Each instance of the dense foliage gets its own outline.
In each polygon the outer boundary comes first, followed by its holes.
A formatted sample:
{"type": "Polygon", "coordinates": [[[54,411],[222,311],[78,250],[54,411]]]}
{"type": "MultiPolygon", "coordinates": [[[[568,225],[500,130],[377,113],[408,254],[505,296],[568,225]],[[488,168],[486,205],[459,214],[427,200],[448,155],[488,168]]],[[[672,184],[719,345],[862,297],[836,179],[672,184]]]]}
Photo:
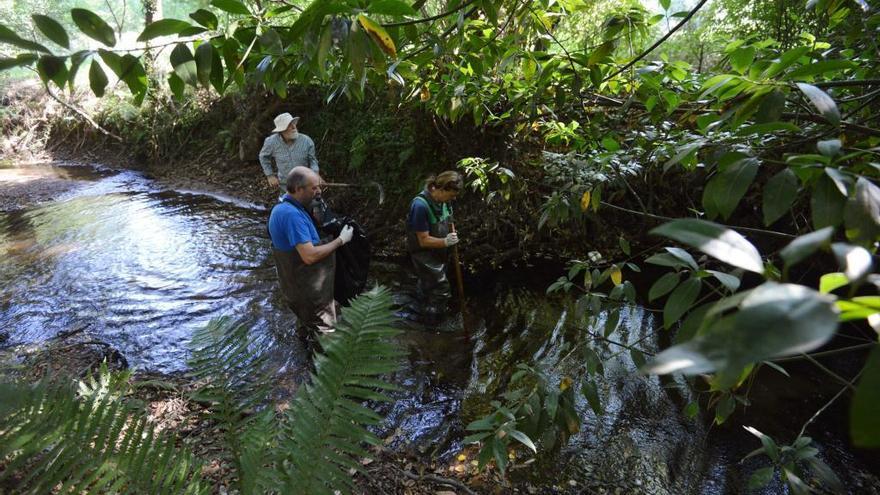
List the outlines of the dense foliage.
{"type": "MultiPolygon", "coordinates": [[[[660,252],[632,254],[624,230],[605,235],[621,239],[619,252],[584,254],[552,289],[577,291],[582,313],[597,312],[604,301],[633,303],[637,291],[626,278],[642,262],[670,269],[651,284],[647,298],[664,302],[662,328],[675,332],[675,345],[646,361],[643,371],[707,376],[706,402],[721,423],[747,398],[750,376],[784,355],[813,360],[809,353],[844,331],[863,341],[850,351],[871,352],[863,371],[840,385],[855,392],[851,402],[851,435],[856,446],[880,447],[877,333],[880,329],[880,280],[873,267],[880,227],[880,50],[880,11],[862,0],[736,0],[700,1],[685,8],[664,0],[655,14],[640,3],[573,0],[470,0],[464,1],[316,0],[307,4],[214,0],[185,19],[159,19],[142,27],[136,51],[115,48],[119,37],[101,17],[85,9],[70,10],[74,26],[93,41],[83,50],[70,44],[68,30],[51,18],[34,15],[34,37],[0,26],[0,41],[17,48],[13,56],[0,60],[0,68],[34,67],[47,87],[72,87],[81,68],[94,95],[103,96],[109,83],[108,71],[126,85],[138,103],[157,88],[148,80],[159,75],[145,61],[168,49],[167,85],[177,99],[186,99],[199,87],[222,93],[256,83],[284,98],[292,84],[321,88],[328,102],[344,96],[354,99],[379,98],[426,110],[443,119],[504,128],[512,141],[544,151],[528,163],[541,170],[537,181],[520,181],[514,167],[481,155],[461,162],[473,189],[495,198],[546,196],[536,228],[558,231],[581,228],[586,220],[610,212],[657,224],[650,233],[671,243],[660,252]]],[[[530,400],[542,402],[540,388],[499,401],[495,415],[474,426],[479,441],[502,430],[532,449],[534,444],[519,428],[530,400]]],[[[802,472],[771,455],[794,490],[798,490],[802,472]]],[[[569,427],[555,417],[537,421],[564,437],[569,427]]],[[[484,459],[507,449],[507,440],[484,459]]],[[[802,436],[791,445],[806,447],[802,436]]],[[[585,390],[592,405],[598,398],[585,390]]],[[[614,324],[602,336],[613,336],[614,324]]]]}

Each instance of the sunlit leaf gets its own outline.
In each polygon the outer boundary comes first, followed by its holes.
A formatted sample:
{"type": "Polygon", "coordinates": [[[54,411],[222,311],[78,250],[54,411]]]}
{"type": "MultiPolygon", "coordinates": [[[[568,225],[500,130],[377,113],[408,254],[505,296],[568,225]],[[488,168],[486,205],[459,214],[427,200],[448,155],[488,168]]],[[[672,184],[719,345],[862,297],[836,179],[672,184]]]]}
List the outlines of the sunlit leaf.
{"type": "Polygon", "coordinates": [[[798,237],[792,241],[784,248],[779,252],[787,268],[805,259],[819,249],[823,247],[827,247],[834,232],[834,227],[826,227],[798,237]]]}
{"type": "Polygon", "coordinates": [[[731,292],[735,292],[739,287],[741,282],[739,278],[733,275],[726,273],[713,270],[706,270],[714,277],[726,288],[731,292]]]}
{"type": "Polygon", "coordinates": [[[621,269],[615,265],[611,270],[610,277],[615,286],[620,285],[623,281],[621,269]]]}
{"type": "Polygon", "coordinates": [[[393,58],[397,56],[395,44],[390,36],[382,26],[361,13],[358,15],[357,19],[360,24],[378,46],[388,55],[393,58]]]}
{"type": "Polygon", "coordinates": [[[677,219],[654,228],[650,233],[667,237],[700,250],[724,262],[734,266],[758,273],[763,273],[764,269],[760,254],[754,246],[738,233],[715,223],[697,219],[677,219]]]}
{"type": "Polygon", "coordinates": [[[247,7],[241,2],[237,0],[211,0],[211,5],[221,10],[234,14],[247,16],[251,14],[247,7]]]}
{"type": "Polygon", "coordinates": [[[840,114],[837,106],[833,99],[826,93],[818,87],[804,83],[796,83],[797,87],[802,91],[825,119],[834,125],[838,124],[840,120],[840,114]]]}
{"type": "Polygon", "coordinates": [[[402,16],[414,16],[418,13],[408,4],[401,0],[373,0],[366,9],[370,14],[379,15],[402,16]]]}
{"type": "Polygon", "coordinates": [[[861,176],[856,180],[855,194],[847,201],[844,212],[847,239],[865,247],[871,247],[880,235],[880,189],[866,178],[861,176]]]}
{"type": "Polygon", "coordinates": [[[41,14],[33,14],[32,18],[35,25],[46,37],[63,48],[69,48],[69,37],[63,26],[52,18],[41,14]]]}
{"type": "Polygon", "coordinates": [[[521,432],[517,430],[511,430],[509,433],[511,437],[517,440],[518,442],[527,447],[536,454],[537,450],[532,440],[528,436],[521,432]]]}
{"type": "Polygon", "coordinates": [[[839,265],[844,271],[845,276],[851,281],[855,281],[860,280],[871,271],[872,265],[872,258],[870,253],[864,247],[841,243],[835,243],[830,246],[837,259],[839,265]]]}
{"type": "Polygon", "coordinates": [[[73,8],[70,12],[74,22],[81,31],[89,37],[98,41],[109,47],[115,46],[116,42],[116,38],[113,30],[101,17],[87,9],[77,8],[73,8]]]}
{"type": "Polygon", "coordinates": [[[819,292],[826,294],[830,293],[838,288],[845,286],[849,283],[849,280],[843,272],[839,272],[825,274],[820,277],[819,292]]]}
{"type": "Polygon", "coordinates": [[[590,204],[591,196],[591,191],[589,190],[585,190],[580,200],[580,203],[581,211],[584,212],[589,208],[590,204]]]}
{"type": "Polygon", "coordinates": [[[834,335],[838,324],[837,311],[831,298],[801,285],[767,282],[751,291],[741,302],[738,311],[717,321],[703,333],[688,341],[665,350],[658,354],[643,368],[645,372],[659,374],[678,372],[688,374],[717,372],[718,387],[733,386],[740,377],[741,370],[749,364],[776,357],[806,352],[822,345],[834,335]]]}

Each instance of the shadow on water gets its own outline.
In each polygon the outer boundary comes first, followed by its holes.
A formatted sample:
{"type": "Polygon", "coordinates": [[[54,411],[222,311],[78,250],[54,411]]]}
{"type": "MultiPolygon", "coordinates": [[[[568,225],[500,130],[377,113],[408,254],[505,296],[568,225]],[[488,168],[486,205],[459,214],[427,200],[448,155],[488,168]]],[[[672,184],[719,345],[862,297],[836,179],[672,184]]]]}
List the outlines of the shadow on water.
{"type": "MultiPolygon", "coordinates": [[[[0,325],[9,331],[7,345],[41,341],[70,328],[87,325],[92,334],[118,348],[135,368],[166,372],[184,370],[189,336],[212,318],[226,314],[248,320],[255,331],[290,336],[295,317],[282,304],[265,228],[266,210],[218,195],[170,190],[136,173],[83,170],[67,171],[78,185],[37,206],[0,213],[0,325]]],[[[750,435],[737,426],[709,431],[702,419],[690,420],[681,411],[693,397],[683,380],[641,376],[628,349],[591,337],[587,330],[604,328],[608,319],[607,309],[578,318],[570,300],[544,295],[544,289],[558,275],[557,268],[535,267],[493,273],[473,281],[468,288],[468,335],[458,314],[431,329],[407,324],[400,340],[409,357],[392,380],[402,387],[391,404],[380,405],[387,419],[378,429],[391,448],[448,459],[461,450],[465,424],[491,411],[489,402],[504,392],[518,362],[543,369],[555,385],[568,376],[579,390],[586,377],[584,352],[594,352],[604,359],[604,371],[597,383],[604,411],[598,417],[579,393],[575,407],[583,425],[551,465],[517,474],[542,487],[562,486],[570,494],[608,488],[627,493],[743,493],[748,468],[729,468],[754,446],[750,435]]],[[[642,307],[623,307],[613,340],[651,352],[656,351],[654,316],[642,307]]],[[[398,304],[405,305],[415,281],[402,263],[373,262],[372,281],[390,287],[398,304]]],[[[292,370],[303,370],[305,356],[296,339],[290,337],[287,355],[278,358],[292,370]]],[[[838,431],[829,437],[814,434],[831,455],[849,455],[838,431]]],[[[786,493],[778,482],[762,493],[786,493]]],[[[773,385],[772,391],[793,387],[786,383],[773,385]]],[[[760,410],[768,415],[779,400],[760,410]]]]}

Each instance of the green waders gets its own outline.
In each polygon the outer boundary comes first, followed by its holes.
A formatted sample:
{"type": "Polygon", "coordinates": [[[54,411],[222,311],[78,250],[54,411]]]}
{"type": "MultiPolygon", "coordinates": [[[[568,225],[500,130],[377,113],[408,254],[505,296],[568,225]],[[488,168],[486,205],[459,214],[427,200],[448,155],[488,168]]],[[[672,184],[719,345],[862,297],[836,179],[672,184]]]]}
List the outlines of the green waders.
{"type": "Polygon", "coordinates": [[[334,298],[335,252],[317,263],[310,265],[305,264],[296,250],[289,252],[273,249],[277,272],[283,294],[290,308],[297,315],[300,338],[312,342],[318,334],[333,332],[336,319],[336,308],[334,298]]]}
{"type": "MultiPolygon", "coordinates": [[[[436,249],[425,249],[420,246],[415,232],[409,231],[407,241],[408,249],[413,266],[418,279],[418,295],[424,305],[421,312],[428,317],[439,317],[444,311],[451,294],[450,286],[445,269],[448,256],[448,249],[444,248],[436,249]]],[[[439,238],[445,238],[449,232],[449,223],[451,215],[451,209],[447,204],[437,205],[423,191],[413,200],[423,202],[428,208],[429,236],[439,238]]]]}

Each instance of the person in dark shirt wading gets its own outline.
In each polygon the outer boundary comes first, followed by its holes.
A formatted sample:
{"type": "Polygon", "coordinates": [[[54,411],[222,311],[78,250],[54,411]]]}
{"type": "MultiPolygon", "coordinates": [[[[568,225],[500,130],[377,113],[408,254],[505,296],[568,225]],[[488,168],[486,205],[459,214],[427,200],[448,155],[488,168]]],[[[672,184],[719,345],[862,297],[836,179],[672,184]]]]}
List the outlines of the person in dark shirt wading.
{"type": "Polygon", "coordinates": [[[452,213],[450,201],[455,199],[462,187],[461,175],[454,171],[445,171],[438,175],[429,177],[426,181],[424,190],[413,199],[407,219],[407,247],[415,272],[418,277],[418,296],[420,305],[418,309],[427,324],[436,324],[444,311],[450,295],[450,285],[445,271],[448,255],[448,248],[460,242],[457,233],[450,232],[449,226],[452,213]]]}
{"type": "Polygon", "coordinates": [[[349,225],[343,227],[338,237],[326,243],[322,244],[307,209],[312,201],[321,196],[321,176],[308,168],[299,166],[293,168],[286,178],[286,193],[272,210],[268,224],[278,276],[282,292],[289,306],[298,318],[298,336],[311,347],[317,334],[332,332],[336,321],[336,304],[334,300],[335,250],[352,240],[353,230],[349,225]]]}

